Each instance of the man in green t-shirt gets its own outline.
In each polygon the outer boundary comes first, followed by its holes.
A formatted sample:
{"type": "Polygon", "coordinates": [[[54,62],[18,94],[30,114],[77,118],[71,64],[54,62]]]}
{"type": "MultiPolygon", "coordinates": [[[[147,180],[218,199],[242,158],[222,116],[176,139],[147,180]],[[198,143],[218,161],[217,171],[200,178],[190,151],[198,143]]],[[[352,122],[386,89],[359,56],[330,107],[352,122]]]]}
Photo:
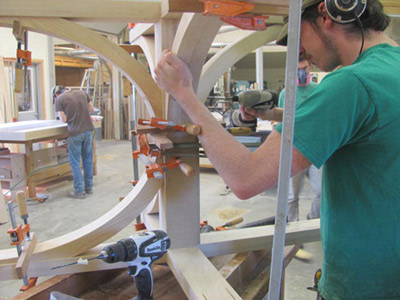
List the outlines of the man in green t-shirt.
{"type": "MultiPolygon", "coordinates": [[[[290,178],[288,205],[288,222],[299,221],[299,195],[304,185],[304,180],[306,176],[313,193],[312,203],[310,209],[307,215],[307,219],[313,219],[321,217],[320,216],[321,184],[322,184],[322,168],[319,169],[313,165],[290,178]]],[[[300,105],[317,85],[317,84],[311,81],[311,63],[303,57],[299,59],[298,66],[296,100],[296,106],[300,105]]],[[[278,104],[280,108],[284,108],[284,101],[285,89],[283,89],[280,94],[278,104]]]]}
{"type": "MultiPolygon", "coordinates": [[[[399,174],[400,166],[400,47],[384,33],[390,21],[379,0],[303,0],[303,8],[300,35],[300,56],[306,57],[322,71],[330,72],[296,109],[292,162],[292,175],[298,174],[312,164],[319,168],[324,164],[321,204],[321,232],[323,252],[322,276],[317,288],[325,300],[400,299],[400,178],[399,174]],[[334,71],[340,64],[344,67],[334,71]]],[[[160,86],[173,96],[194,123],[203,127],[199,139],[213,165],[234,193],[241,199],[246,199],[276,185],[278,180],[281,137],[281,124],[276,128],[256,151],[251,152],[232,137],[222,128],[199,99],[193,89],[191,72],[185,63],[169,50],[165,50],[161,56],[155,71],[156,79],[160,86]]],[[[284,27],[277,40],[277,44],[286,44],[288,27],[284,27]]],[[[248,110],[247,113],[260,115],[255,111],[248,110]]]]}

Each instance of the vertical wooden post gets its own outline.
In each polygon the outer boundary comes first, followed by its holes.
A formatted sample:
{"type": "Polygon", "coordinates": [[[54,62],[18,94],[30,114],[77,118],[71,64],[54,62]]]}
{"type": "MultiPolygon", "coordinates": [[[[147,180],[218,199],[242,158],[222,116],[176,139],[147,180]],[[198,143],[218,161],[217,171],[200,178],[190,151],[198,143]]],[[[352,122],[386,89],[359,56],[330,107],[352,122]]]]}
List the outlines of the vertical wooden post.
{"type": "Polygon", "coordinates": [[[34,183],[33,185],[31,173],[34,169],[33,160],[33,145],[32,141],[26,141],[25,144],[25,165],[27,177],[28,195],[29,198],[34,198],[36,197],[36,193],[34,183]]]}
{"type": "MultiPolygon", "coordinates": [[[[167,231],[172,242],[171,247],[177,248],[197,246],[200,241],[199,225],[200,219],[200,191],[198,147],[194,147],[176,150],[183,155],[182,159],[196,170],[196,175],[190,178],[186,177],[178,170],[169,171],[165,176],[163,191],[160,207],[160,220],[163,229],[167,231]]],[[[196,91],[204,62],[211,44],[222,23],[218,18],[205,17],[199,14],[184,14],[181,20],[171,49],[187,63],[193,74],[193,86],[196,91]]],[[[156,55],[161,54],[161,48],[170,48],[171,32],[177,24],[172,20],[162,20],[158,26],[162,26],[158,30],[156,25],[156,55]]],[[[166,118],[177,123],[190,123],[190,119],[173,98],[167,97],[166,118]]],[[[180,133],[172,133],[168,136],[176,145],[183,144],[197,144],[197,138],[180,133]]],[[[164,157],[168,161],[174,155],[170,153],[164,157]]]]}

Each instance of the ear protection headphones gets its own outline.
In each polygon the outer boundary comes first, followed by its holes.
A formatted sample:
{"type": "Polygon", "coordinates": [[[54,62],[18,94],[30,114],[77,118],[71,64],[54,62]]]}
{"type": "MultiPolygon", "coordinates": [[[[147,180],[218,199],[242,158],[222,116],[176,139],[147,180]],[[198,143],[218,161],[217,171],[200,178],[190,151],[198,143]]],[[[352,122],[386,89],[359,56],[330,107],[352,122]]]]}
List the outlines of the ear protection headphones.
{"type": "Polygon", "coordinates": [[[335,22],[343,24],[349,23],[354,21],[362,15],[366,8],[367,4],[367,0],[324,0],[326,9],[328,14],[335,22]]]}

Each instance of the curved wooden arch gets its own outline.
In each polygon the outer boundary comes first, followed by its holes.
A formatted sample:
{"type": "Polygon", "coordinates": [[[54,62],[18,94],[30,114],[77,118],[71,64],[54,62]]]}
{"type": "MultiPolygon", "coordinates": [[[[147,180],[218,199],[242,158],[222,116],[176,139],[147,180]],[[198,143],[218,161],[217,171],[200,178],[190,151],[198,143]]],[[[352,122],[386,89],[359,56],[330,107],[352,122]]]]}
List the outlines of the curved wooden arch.
{"type": "Polygon", "coordinates": [[[13,27],[13,21],[20,21],[21,25],[24,29],[60,38],[77,44],[96,53],[97,55],[118,68],[120,72],[126,76],[129,80],[133,82],[144,99],[148,110],[152,116],[162,118],[162,109],[161,100],[162,92],[148,72],[133,58],[124,50],[101,35],[85,27],[61,18],[20,18],[0,17],[0,26],[7,27],[13,27]]]}
{"type": "Polygon", "coordinates": [[[221,26],[223,23],[219,18],[215,17],[204,16],[200,14],[185,13],[182,18],[178,28],[176,37],[175,37],[172,49],[180,58],[184,60],[191,70],[193,78],[194,89],[196,90],[197,88],[200,76],[204,63],[212,42],[221,26]]]}
{"type": "Polygon", "coordinates": [[[155,44],[154,37],[150,36],[142,36],[138,38],[133,42],[133,45],[138,45],[143,51],[149,65],[152,76],[154,76],[154,70],[156,62],[155,61],[155,44]]]}
{"type": "Polygon", "coordinates": [[[270,27],[265,31],[251,32],[243,38],[239,39],[223,49],[213,56],[205,65],[202,72],[199,85],[197,92],[197,95],[200,99],[205,100],[208,94],[218,79],[228,68],[252,51],[276,39],[282,27],[281,25],[275,25],[270,27]]]}
{"type": "MultiPolygon", "coordinates": [[[[147,174],[143,174],[135,187],[124,199],[108,212],[94,221],[83,227],[67,234],[38,244],[35,248],[31,261],[35,261],[48,260],[65,257],[72,257],[80,254],[105,241],[113,236],[131,223],[153,199],[163,183],[163,179],[147,178],[147,174]]],[[[15,249],[0,250],[0,266],[16,263],[17,257],[15,249]]]]}

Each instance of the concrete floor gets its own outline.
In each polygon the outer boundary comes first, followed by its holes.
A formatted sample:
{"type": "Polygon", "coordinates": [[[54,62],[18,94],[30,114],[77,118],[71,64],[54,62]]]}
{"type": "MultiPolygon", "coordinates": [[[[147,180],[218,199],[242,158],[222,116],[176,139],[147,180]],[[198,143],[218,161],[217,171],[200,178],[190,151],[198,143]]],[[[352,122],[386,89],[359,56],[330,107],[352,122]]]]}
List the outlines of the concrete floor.
{"type": "MultiPolygon", "coordinates": [[[[98,174],[95,178],[94,194],[83,200],[71,199],[65,196],[68,191],[72,189],[72,182],[66,181],[47,190],[49,198],[45,203],[30,202],[28,207],[31,229],[36,233],[39,242],[53,238],[77,229],[101,216],[118,203],[119,197],[124,196],[132,189],[129,183],[133,176],[132,166],[131,145],[128,141],[103,141],[97,142],[98,174]]],[[[243,216],[244,223],[275,215],[276,189],[269,190],[246,201],[239,200],[231,193],[221,195],[225,190],[225,185],[222,179],[214,170],[202,169],[200,177],[201,219],[207,219],[212,226],[223,225],[226,217],[243,216]]],[[[294,258],[286,270],[285,289],[285,299],[290,300],[315,299],[317,295],[305,288],[312,285],[315,271],[321,266],[321,247],[320,242],[305,244],[304,249],[314,256],[308,263],[294,258]]],[[[22,281],[15,280],[11,281],[0,281],[0,299],[8,299],[18,294],[22,281]]],[[[307,182],[301,194],[300,209],[300,218],[304,220],[311,203],[312,192],[307,182]]],[[[9,237],[7,232],[8,224],[0,226],[0,249],[9,248],[9,237]]],[[[132,226],[130,226],[110,240],[115,241],[127,235],[132,234],[132,226]]],[[[48,278],[39,278],[40,283],[48,278]]]]}

